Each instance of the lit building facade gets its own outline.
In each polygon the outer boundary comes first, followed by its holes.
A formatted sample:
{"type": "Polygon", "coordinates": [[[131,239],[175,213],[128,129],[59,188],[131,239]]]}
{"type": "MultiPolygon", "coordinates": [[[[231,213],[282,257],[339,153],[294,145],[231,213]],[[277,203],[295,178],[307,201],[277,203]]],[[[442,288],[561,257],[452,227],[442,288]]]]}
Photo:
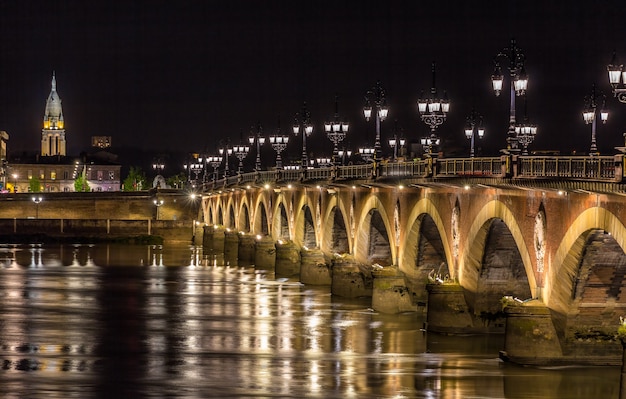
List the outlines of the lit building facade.
{"type": "Polygon", "coordinates": [[[51,90],[46,102],[41,139],[41,154],[31,156],[23,155],[11,158],[5,174],[6,187],[10,191],[20,193],[35,191],[40,192],[67,192],[76,191],[75,182],[79,176],[84,175],[87,184],[78,191],[119,191],[121,187],[121,165],[111,161],[110,157],[106,158],[95,155],[81,155],[81,157],[71,157],[66,154],[66,135],[61,100],[57,92],[56,76],[53,72],[51,90]]]}

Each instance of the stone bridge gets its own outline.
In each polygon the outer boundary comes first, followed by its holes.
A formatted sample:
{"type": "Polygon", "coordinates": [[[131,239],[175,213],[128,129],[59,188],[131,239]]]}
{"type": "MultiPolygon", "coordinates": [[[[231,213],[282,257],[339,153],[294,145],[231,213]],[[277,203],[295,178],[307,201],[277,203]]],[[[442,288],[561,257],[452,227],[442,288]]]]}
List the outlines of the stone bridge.
{"type": "Polygon", "coordinates": [[[334,295],[371,297],[374,310],[390,313],[409,311],[427,311],[428,331],[447,333],[506,333],[503,357],[525,364],[560,364],[567,363],[618,364],[621,360],[621,345],[616,336],[621,316],[626,315],[626,254],[626,199],[622,177],[621,157],[583,157],[578,167],[572,158],[507,157],[486,159],[438,160],[328,168],[324,171],[278,171],[241,175],[206,185],[202,204],[205,223],[204,244],[242,262],[249,261],[257,267],[275,267],[277,275],[297,275],[306,284],[329,284],[334,295]]]}

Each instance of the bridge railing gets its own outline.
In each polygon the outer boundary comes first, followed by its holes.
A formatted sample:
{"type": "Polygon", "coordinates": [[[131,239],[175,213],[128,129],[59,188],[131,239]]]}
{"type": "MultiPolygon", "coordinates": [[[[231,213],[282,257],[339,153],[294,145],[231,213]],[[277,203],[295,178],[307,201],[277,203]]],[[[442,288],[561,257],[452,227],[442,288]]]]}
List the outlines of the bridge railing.
{"type": "Polygon", "coordinates": [[[520,156],[517,177],[522,178],[551,178],[555,177],[562,178],[600,180],[607,180],[614,181],[616,178],[616,160],[614,156],[584,156],[554,157],[520,156]]]}
{"type": "Polygon", "coordinates": [[[504,161],[502,157],[481,157],[477,158],[461,158],[439,159],[436,160],[436,176],[451,176],[502,177],[506,171],[503,167],[504,161]]]}
{"type": "Polygon", "coordinates": [[[274,170],[245,173],[204,184],[204,190],[249,183],[262,183],[279,181],[290,182],[318,180],[354,180],[384,178],[394,179],[399,178],[476,177],[510,178],[517,179],[568,179],[621,182],[624,174],[623,155],[607,156],[518,156],[504,155],[500,157],[455,158],[434,158],[417,160],[406,162],[386,162],[341,166],[334,166],[301,170],[274,170]]]}

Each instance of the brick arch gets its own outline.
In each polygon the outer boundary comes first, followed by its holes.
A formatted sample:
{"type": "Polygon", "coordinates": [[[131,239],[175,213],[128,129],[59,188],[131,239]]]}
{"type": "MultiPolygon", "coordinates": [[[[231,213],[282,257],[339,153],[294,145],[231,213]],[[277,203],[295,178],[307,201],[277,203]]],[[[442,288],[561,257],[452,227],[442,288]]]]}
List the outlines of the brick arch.
{"type": "Polygon", "coordinates": [[[226,203],[224,219],[224,225],[229,228],[233,228],[236,227],[236,215],[235,210],[236,202],[234,196],[228,196],[226,203]]]}
{"type": "Polygon", "coordinates": [[[306,246],[310,248],[318,246],[318,232],[315,231],[315,216],[313,199],[305,192],[295,206],[295,214],[292,235],[292,239],[296,244],[297,246],[302,247],[306,246]],[[307,208],[311,218],[312,225],[307,228],[307,208]],[[312,233],[313,239],[309,237],[312,233]]]}
{"type": "Polygon", "coordinates": [[[291,232],[292,230],[289,221],[289,204],[285,201],[285,197],[281,195],[277,197],[277,198],[274,204],[274,208],[272,213],[273,217],[271,223],[272,228],[271,233],[272,238],[276,240],[283,239],[291,239],[291,232]]]}
{"type": "Polygon", "coordinates": [[[436,206],[431,200],[424,198],[417,202],[411,209],[408,217],[406,221],[404,240],[400,246],[399,260],[399,267],[407,276],[411,280],[419,279],[419,271],[415,268],[415,264],[418,254],[418,247],[421,225],[424,215],[428,215],[432,219],[436,226],[442,241],[449,272],[455,277],[453,269],[451,266],[453,264],[450,255],[449,246],[443,220],[436,206]]]}
{"type": "Polygon", "coordinates": [[[245,196],[240,200],[239,207],[237,214],[238,216],[237,220],[236,227],[238,231],[251,232],[251,220],[248,200],[246,196],[245,196]]]}
{"type": "Polygon", "coordinates": [[[354,239],[353,252],[356,260],[363,263],[369,263],[369,234],[371,226],[371,211],[377,211],[380,215],[385,228],[390,246],[390,250],[392,262],[397,257],[396,246],[394,245],[394,236],[389,234],[393,231],[393,224],[384,208],[383,204],[375,194],[371,194],[364,202],[359,216],[357,219],[357,226],[354,239]]]}
{"type": "MultiPolygon", "coordinates": [[[[536,298],[538,292],[532,260],[523,236],[521,228],[512,211],[502,202],[498,200],[493,200],[486,203],[474,217],[472,223],[465,236],[466,237],[462,246],[458,268],[458,281],[468,292],[473,293],[477,292],[481,267],[485,250],[487,235],[494,219],[500,219],[508,229],[514,241],[522,261],[530,290],[531,297],[536,298]]],[[[466,215],[461,215],[461,224],[463,224],[466,215]]]]}
{"type": "Polygon", "coordinates": [[[251,232],[258,234],[262,233],[265,231],[269,234],[271,231],[271,219],[268,214],[269,210],[268,201],[264,195],[260,192],[259,192],[256,199],[256,203],[254,205],[254,211],[251,216],[251,232]],[[265,227],[263,224],[264,220],[267,225],[265,227]]]}
{"type": "Polygon", "coordinates": [[[347,241],[347,248],[346,253],[352,253],[351,249],[353,244],[352,237],[348,230],[347,226],[350,226],[345,207],[343,202],[339,200],[338,195],[332,195],[328,202],[322,218],[326,222],[322,223],[321,240],[322,242],[321,249],[326,252],[337,252],[333,242],[335,234],[345,234],[347,241]],[[343,223],[343,232],[339,231],[342,229],[341,222],[343,223]],[[336,220],[337,216],[340,220],[336,220]]]}
{"type": "Polygon", "coordinates": [[[552,261],[548,264],[552,265],[548,270],[545,277],[544,302],[548,307],[561,314],[566,314],[572,301],[573,283],[573,278],[577,275],[585,244],[588,234],[593,230],[603,230],[610,233],[614,240],[624,251],[626,247],[626,228],[616,215],[604,208],[598,207],[593,207],[582,212],[570,225],[559,244],[552,261]]]}

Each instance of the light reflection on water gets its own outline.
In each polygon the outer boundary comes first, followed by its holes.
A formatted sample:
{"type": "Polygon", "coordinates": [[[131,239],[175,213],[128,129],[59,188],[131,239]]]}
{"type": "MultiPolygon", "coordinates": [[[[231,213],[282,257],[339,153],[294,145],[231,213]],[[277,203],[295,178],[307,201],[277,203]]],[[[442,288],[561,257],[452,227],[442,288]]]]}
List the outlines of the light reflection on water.
{"type": "Polygon", "coordinates": [[[58,398],[165,397],[190,398],[221,397],[415,398],[618,398],[619,368],[569,368],[541,369],[520,367],[500,362],[496,355],[502,347],[502,336],[443,336],[421,332],[424,319],[416,314],[384,315],[370,310],[370,300],[347,300],[331,296],[328,287],[307,287],[292,279],[275,279],[272,273],[247,266],[223,266],[223,259],[204,255],[199,247],[180,247],[95,245],[91,246],[0,246],[0,397],[58,398]]]}

